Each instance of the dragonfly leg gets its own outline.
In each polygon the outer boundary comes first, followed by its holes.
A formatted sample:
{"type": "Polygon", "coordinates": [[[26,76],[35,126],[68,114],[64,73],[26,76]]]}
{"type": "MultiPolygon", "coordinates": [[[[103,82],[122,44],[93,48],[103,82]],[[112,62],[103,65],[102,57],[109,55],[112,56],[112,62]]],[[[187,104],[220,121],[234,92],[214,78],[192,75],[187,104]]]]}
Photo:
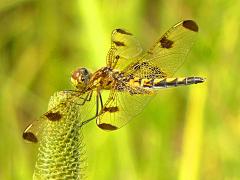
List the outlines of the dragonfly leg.
{"type": "MultiPolygon", "coordinates": [[[[101,90],[97,90],[96,105],[96,114],[91,118],[81,123],[80,127],[81,127],[85,124],[86,124],[100,115],[99,110],[99,102],[100,100],[101,110],[103,108],[103,104],[102,97],[100,91],[101,90]]],[[[92,91],[90,96],[92,97],[92,91]]]]}

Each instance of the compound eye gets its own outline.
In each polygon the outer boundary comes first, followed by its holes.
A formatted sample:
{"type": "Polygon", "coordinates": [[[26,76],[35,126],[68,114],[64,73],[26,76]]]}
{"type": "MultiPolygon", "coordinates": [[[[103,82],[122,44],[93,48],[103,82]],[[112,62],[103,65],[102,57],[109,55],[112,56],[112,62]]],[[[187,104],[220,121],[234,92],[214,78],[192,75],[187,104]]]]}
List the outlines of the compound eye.
{"type": "Polygon", "coordinates": [[[80,68],[80,72],[81,76],[80,74],[81,80],[82,81],[84,81],[84,83],[87,83],[90,77],[90,75],[89,71],[85,68],[80,68]]]}
{"type": "Polygon", "coordinates": [[[79,68],[73,72],[71,77],[71,81],[73,85],[79,89],[82,88],[86,87],[90,78],[90,74],[88,70],[85,68],[79,68]]]}
{"type": "Polygon", "coordinates": [[[85,68],[81,68],[82,74],[86,76],[90,75],[89,74],[89,71],[85,68]]]}

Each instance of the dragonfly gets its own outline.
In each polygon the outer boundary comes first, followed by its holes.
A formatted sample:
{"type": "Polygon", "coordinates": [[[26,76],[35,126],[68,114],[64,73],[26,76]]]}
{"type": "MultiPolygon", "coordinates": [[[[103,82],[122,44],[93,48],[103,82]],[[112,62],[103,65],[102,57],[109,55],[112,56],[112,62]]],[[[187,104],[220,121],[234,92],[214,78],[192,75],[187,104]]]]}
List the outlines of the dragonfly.
{"type": "Polygon", "coordinates": [[[71,81],[75,89],[63,91],[68,96],[65,100],[51,108],[36,121],[29,125],[23,133],[23,138],[31,142],[38,142],[40,131],[40,127],[44,128],[44,123],[53,122],[53,123],[61,121],[69,112],[66,111],[71,104],[78,104],[82,115],[80,125],[75,125],[80,127],[95,119],[98,127],[104,130],[109,131],[117,130],[125,125],[142,111],[151,98],[158,93],[160,89],[183,86],[205,82],[205,78],[196,76],[184,77],[174,77],[174,74],[184,62],[188,53],[193,45],[199,30],[197,23],[192,20],[183,20],[173,26],[155,42],[153,46],[148,50],[144,52],[141,45],[133,34],[124,29],[117,29],[113,30],[111,38],[111,47],[107,55],[106,62],[106,66],[99,69],[93,73],[83,66],[72,72],[71,81]],[[93,108],[95,112],[89,113],[86,109],[93,108]],[[107,95],[102,95],[107,91],[107,95]]]}

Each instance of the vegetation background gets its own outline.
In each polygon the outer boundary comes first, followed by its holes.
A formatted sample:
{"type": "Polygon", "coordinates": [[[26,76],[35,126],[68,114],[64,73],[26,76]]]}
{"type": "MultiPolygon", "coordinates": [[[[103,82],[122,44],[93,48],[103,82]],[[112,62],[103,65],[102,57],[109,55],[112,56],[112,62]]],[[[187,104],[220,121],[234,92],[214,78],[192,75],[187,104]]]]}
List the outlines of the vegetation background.
{"type": "Polygon", "coordinates": [[[222,179],[233,180],[240,179],[240,95],[239,80],[240,58],[239,40],[240,24],[240,1],[234,0],[171,0],[165,1],[129,0],[104,0],[100,1],[92,0],[0,0],[0,179],[31,179],[37,154],[37,145],[28,144],[22,140],[22,132],[27,125],[46,111],[49,98],[54,92],[66,89],[72,89],[69,78],[72,71],[79,66],[85,66],[94,70],[105,65],[105,58],[110,45],[110,34],[113,29],[119,27],[125,28],[136,35],[145,48],[149,48],[158,37],[176,23],[185,19],[193,19],[199,24],[200,30],[198,38],[184,66],[177,72],[177,76],[196,75],[208,78],[206,83],[189,87],[170,89],[160,91],[158,96],[151,102],[140,116],[123,128],[114,132],[105,132],[101,130],[92,122],[85,126],[84,131],[88,160],[87,179],[120,179],[128,180],[141,179],[164,179],[194,180],[201,179],[218,180],[222,179]]]}

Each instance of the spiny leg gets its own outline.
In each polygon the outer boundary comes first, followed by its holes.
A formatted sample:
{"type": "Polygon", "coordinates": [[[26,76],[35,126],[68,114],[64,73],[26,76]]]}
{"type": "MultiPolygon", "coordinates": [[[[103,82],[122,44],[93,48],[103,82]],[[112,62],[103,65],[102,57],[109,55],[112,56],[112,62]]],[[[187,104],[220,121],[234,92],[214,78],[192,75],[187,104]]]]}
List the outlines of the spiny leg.
{"type": "MultiPolygon", "coordinates": [[[[81,127],[97,117],[97,116],[101,115],[99,113],[99,101],[100,99],[101,108],[102,110],[103,106],[102,97],[100,91],[101,90],[97,90],[96,105],[96,112],[95,116],[94,116],[91,118],[81,123],[80,127],[81,127]]],[[[92,93],[91,96],[92,98],[92,93]]]]}

